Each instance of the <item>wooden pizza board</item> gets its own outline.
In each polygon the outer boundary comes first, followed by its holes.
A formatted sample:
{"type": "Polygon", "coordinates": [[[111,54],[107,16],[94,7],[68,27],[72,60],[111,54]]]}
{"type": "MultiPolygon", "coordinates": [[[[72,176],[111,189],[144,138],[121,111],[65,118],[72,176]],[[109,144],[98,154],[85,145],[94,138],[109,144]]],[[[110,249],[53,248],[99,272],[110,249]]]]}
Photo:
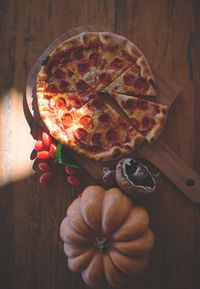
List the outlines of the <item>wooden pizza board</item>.
{"type": "MultiPolygon", "coordinates": [[[[166,143],[159,138],[154,144],[149,145],[148,143],[144,143],[137,151],[128,155],[128,157],[141,157],[147,160],[157,167],[161,171],[183,192],[194,202],[200,203],[200,176],[182,160],[168,147],[166,143]]],[[[42,54],[36,62],[29,74],[27,82],[26,93],[26,99],[28,107],[32,116],[37,119],[41,124],[40,119],[37,113],[37,105],[35,101],[36,76],[44,59],[62,42],[82,32],[89,31],[110,31],[108,29],[93,25],[87,25],[75,28],[68,31],[55,40],[42,54]]],[[[166,104],[170,107],[174,102],[180,93],[180,89],[170,80],[168,79],[155,69],[152,69],[158,88],[158,102],[166,104]]],[[[90,174],[96,179],[101,179],[102,175],[102,169],[105,167],[115,168],[118,161],[111,161],[107,162],[95,161],[81,156],[70,150],[68,151],[76,161],[90,174]]]]}

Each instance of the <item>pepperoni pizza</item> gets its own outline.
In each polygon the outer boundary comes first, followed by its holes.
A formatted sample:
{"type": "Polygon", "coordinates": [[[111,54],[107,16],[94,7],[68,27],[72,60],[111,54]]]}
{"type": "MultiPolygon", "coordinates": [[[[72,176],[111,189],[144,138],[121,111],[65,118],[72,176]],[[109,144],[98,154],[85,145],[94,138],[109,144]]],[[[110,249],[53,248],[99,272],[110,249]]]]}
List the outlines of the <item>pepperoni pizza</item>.
{"type": "Polygon", "coordinates": [[[142,96],[156,96],[156,92],[155,81],[149,65],[139,49],[126,38],[107,32],[84,32],[64,42],[60,45],[45,59],[37,76],[37,100],[40,116],[47,127],[52,136],[70,148],[87,157],[98,160],[110,160],[119,158],[134,150],[146,139],[151,143],[156,138],[164,125],[164,120],[166,116],[167,107],[163,105],[144,100],[142,96]],[[121,113],[110,105],[102,96],[101,92],[105,92],[107,97],[114,98],[115,102],[122,108],[121,113]],[[126,113],[130,120],[127,120],[122,111],[126,113]],[[129,107],[129,103],[133,103],[132,108],[129,107]],[[130,94],[130,96],[121,94],[130,94]]]}

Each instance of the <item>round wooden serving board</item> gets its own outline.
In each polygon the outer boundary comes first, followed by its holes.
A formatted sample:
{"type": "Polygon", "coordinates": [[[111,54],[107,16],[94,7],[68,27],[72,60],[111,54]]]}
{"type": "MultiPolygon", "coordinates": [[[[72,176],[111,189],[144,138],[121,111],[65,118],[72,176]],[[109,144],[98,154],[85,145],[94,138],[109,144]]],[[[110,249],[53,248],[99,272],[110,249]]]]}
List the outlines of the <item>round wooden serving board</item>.
{"type": "MultiPolygon", "coordinates": [[[[153,164],[160,170],[183,192],[194,202],[200,203],[200,176],[184,162],[159,138],[154,144],[150,145],[146,143],[141,146],[136,153],[139,153],[139,156],[145,158],[153,164]]],[[[70,30],[63,34],[52,43],[41,55],[36,62],[29,74],[26,89],[26,101],[31,114],[42,125],[37,111],[37,104],[35,100],[36,84],[36,76],[39,71],[43,61],[60,43],[82,32],[89,31],[110,31],[107,29],[93,25],[88,25],[82,26],[70,30]]],[[[170,80],[168,79],[155,69],[152,69],[158,88],[158,102],[166,104],[170,107],[180,93],[180,89],[170,80]]],[[[102,169],[106,166],[113,167],[116,165],[116,161],[110,162],[99,162],[85,158],[72,151],[70,152],[74,159],[96,179],[100,179],[102,175],[102,169]]],[[[135,157],[135,152],[130,155],[135,157]]]]}

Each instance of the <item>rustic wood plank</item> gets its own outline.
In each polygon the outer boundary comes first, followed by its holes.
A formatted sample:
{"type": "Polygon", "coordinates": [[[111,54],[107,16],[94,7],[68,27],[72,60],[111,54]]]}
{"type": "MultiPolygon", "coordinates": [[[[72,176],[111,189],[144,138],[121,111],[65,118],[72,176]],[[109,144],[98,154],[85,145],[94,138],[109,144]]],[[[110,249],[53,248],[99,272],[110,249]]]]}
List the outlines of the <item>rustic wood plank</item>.
{"type": "MultiPolygon", "coordinates": [[[[1,0],[0,7],[0,37],[1,41],[0,48],[1,55],[0,64],[3,72],[0,78],[0,152],[1,164],[0,218],[1,222],[0,235],[0,284],[2,289],[23,289],[86,288],[79,276],[71,274],[67,268],[60,238],[58,233],[60,222],[64,215],[68,204],[77,196],[80,190],[74,190],[64,182],[65,176],[60,167],[52,185],[41,187],[37,182],[37,177],[32,175],[32,162],[28,158],[32,149],[33,141],[29,127],[24,117],[22,104],[28,72],[41,53],[53,40],[70,28],[86,24],[95,24],[114,29],[134,41],[142,50],[152,65],[158,69],[182,88],[182,96],[176,103],[170,114],[169,120],[174,126],[165,129],[163,137],[172,149],[185,161],[192,166],[195,161],[195,168],[200,169],[199,148],[199,43],[194,48],[193,60],[195,68],[194,80],[190,80],[187,62],[187,44],[193,34],[200,35],[199,1],[144,0],[146,1],[130,0],[101,1],[97,0],[91,1],[37,0],[33,1],[1,0]]],[[[143,205],[149,210],[151,217],[151,226],[156,234],[156,246],[152,254],[150,265],[144,273],[131,281],[127,288],[135,287],[139,289],[153,288],[174,289],[197,289],[199,285],[199,270],[200,250],[199,237],[200,233],[199,218],[199,208],[190,202],[162,175],[160,179],[160,192],[137,202],[143,205]]],[[[82,187],[94,182],[85,172],[81,172],[82,187]]],[[[38,125],[31,120],[30,124],[33,131],[39,133],[38,125]]]]}

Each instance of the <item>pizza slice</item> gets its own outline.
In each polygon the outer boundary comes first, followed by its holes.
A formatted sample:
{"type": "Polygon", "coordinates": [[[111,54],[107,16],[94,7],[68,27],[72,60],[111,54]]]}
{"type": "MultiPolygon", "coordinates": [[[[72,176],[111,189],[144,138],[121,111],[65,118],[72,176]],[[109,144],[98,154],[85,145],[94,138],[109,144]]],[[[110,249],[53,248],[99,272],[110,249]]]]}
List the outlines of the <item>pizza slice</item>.
{"type": "Polygon", "coordinates": [[[99,62],[100,57],[99,52],[99,34],[96,32],[83,32],[78,36],[80,40],[82,47],[79,51],[78,57],[73,58],[69,63],[68,65],[68,69],[74,73],[81,79],[85,81],[89,86],[90,88],[94,90],[95,89],[97,78],[96,80],[97,69],[99,62]]]}
{"type": "Polygon", "coordinates": [[[124,119],[104,101],[97,96],[86,103],[82,105],[79,97],[78,108],[76,100],[75,104],[71,102],[74,96],[68,94],[42,95],[44,93],[38,92],[37,94],[40,113],[42,119],[49,130],[50,134],[55,138],[70,148],[83,155],[92,159],[99,160],[109,160],[118,158],[134,150],[144,141],[144,137],[129,123],[124,119]]]}
{"type": "Polygon", "coordinates": [[[90,158],[98,160],[110,160],[118,158],[123,156],[134,150],[144,141],[144,137],[124,118],[120,115],[105,101],[101,99],[101,97],[97,96],[88,102],[81,108],[74,113],[74,118],[78,121],[73,128],[76,150],[80,153],[90,158]]]}
{"type": "Polygon", "coordinates": [[[86,110],[80,110],[84,105],[86,103],[84,98],[78,93],[74,92],[74,93],[69,92],[67,93],[61,93],[41,92],[37,92],[37,101],[38,111],[41,119],[49,130],[50,134],[54,137],[59,141],[63,141],[68,147],[73,147],[75,142],[74,134],[74,130],[76,126],[81,117],[81,113],[84,114],[86,110]]]}
{"type": "Polygon", "coordinates": [[[104,89],[103,92],[106,92],[111,94],[116,93],[121,93],[137,95],[146,96],[155,96],[156,94],[156,86],[154,78],[150,68],[144,56],[141,56],[141,57],[137,59],[135,63],[133,64],[127,69],[117,78],[104,89]]]}
{"type": "Polygon", "coordinates": [[[77,92],[85,94],[87,94],[92,91],[91,90],[89,86],[82,80],[79,79],[75,74],[70,71],[65,71],[60,68],[54,68],[52,69],[52,73],[50,77],[49,78],[46,74],[46,78],[44,80],[44,70],[41,69],[38,75],[37,80],[37,86],[36,90],[40,92],[60,93],[65,92],[77,92]],[[41,74],[43,75],[43,79],[41,79],[41,74]]]}
{"type": "Polygon", "coordinates": [[[96,91],[100,91],[104,88],[116,78],[142,55],[135,45],[133,45],[130,41],[123,37],[109,32],[99,32],[99,41],[100,41],[98,53],[99,53],[99,62],[97,71],[96,76],[96,88],[95,86],[96,91]]]}
{"type": "Polygon", "coordinates": [[[52,92],[54,93],[48,92],[37,92],[37,99],[38,107],[43,108],[48,111],[55,110],[53,111],[59,113],[59,110],[65,109],[69,110],[73,110],[78,109],[83,106],[86,102],[85,96],[84,98],[81,94],[76,92],[58,93],[52,92]]]}
{"type": "Polygon", "coordinates": [[[40,70],[37,76],[37,86],[36,90],[39,91],[55,93],[68,92],[76,92],[85,94],[89,94],[91,90],[88,84],[84,80],[76,71],[74,63],[78,64],[78,63],[83,56],[84,48],[80,39],[81,38],[76,36],[64,42],[55,49],[43,62],[40,70]]]}
{"type": "Polygon", "coordinates": [[[46,70],[50,83],[55,82],[56,86],[60,89],[66,91],[66,89],[69,91],[79,91],[79,86],[77,89],[77,83],[80,81],[83,87],[83,83],[87,84],[83,88],[89,87],[93,89],[96,84],[96,75],[97,67],[99,64],[99,34],[96,32],[84,32],[68,40],[63,42],[49,57],[47,62],[44,66],[44,68],[39,74],[40,78],[44,76],[44,70],[46,70]]]}
{"type": "Polygon", "coordinates": [[[130,119],[134,127],[146,138],[149,143],[151,143],[156,140],[165,124],[167,117],[168,106],[150,101],[145,99],[143,99],[136,97],[120,94],[112,95],[122,109],[127,115],[130,119]]]}

